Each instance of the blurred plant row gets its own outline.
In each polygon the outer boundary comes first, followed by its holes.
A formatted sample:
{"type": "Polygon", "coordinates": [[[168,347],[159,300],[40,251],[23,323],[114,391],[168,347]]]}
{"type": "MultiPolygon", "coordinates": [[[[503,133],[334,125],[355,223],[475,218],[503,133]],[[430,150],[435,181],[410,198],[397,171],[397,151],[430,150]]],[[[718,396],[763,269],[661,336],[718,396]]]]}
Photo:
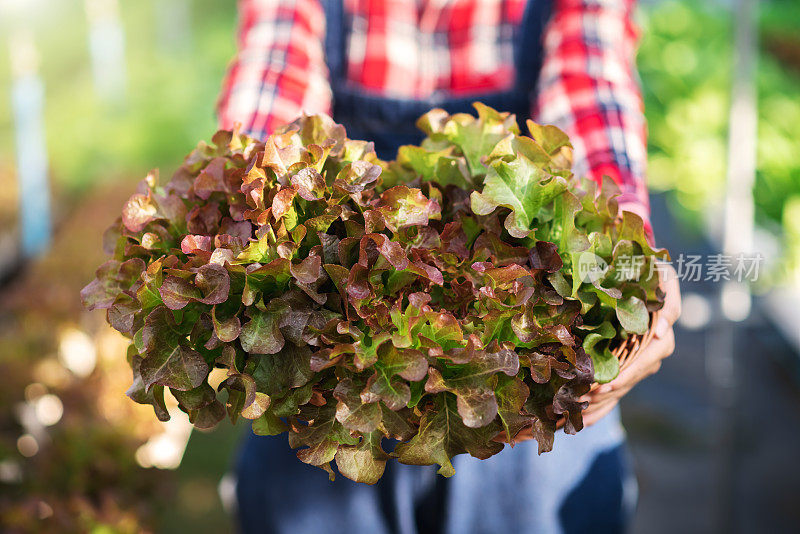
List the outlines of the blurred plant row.
{"type": "Polygon", "coordinates": [[[163,433],[161,426],[153,422],[149,412],[130,402],[123,393],[131,381],[124,358],[125,340],[104,326],[101,316],[82,314],[74,295],[83,282],[90,258],[101,256],[85,245],[85,234],[95,225],[104,224],[109,215],[103,204],[117,198],[106,190],[103,195],[94,195],[81,216],[71,219],[50,253],[4,291],[0,306],[0,373],[4,379],[0,395],[0,520],[3,532],[150,532],[159,509],[159,501],[173,494],[168,473],[142,468],[148,440],[163,433]],[[57,274],[60,283],[53,283],[52,277],[57,274]]]}
{"type": "MultiPolygon", "coordinates": [[[[650,146],[649,175],[651,189],[668,191],[672,207],[689,227],[698,230],[714,224],[708,217],[719,217],[726,179],[727,135],[733,53],[733,30],[731,17],[717,3],[682,0],[656,4],[648,9],[639,56],[639,65],[644,87],[650,146]]],[[[796,30],[800,15],[800,4],[792,0],[774,0],[760,3],[760,51],[757,78],[759,115],[758,120],[757,176],[754,191],[757,223],[764,229],[777,236],[784,252],[782,266],[772,265],[772,281],[781,282],[800,266],[800,121],[800,37],[796,30]]]]}
{"type": "Polygon", "coordinates": [[[184,475],[149,467],[174,467],[180,460],[190,427],[181,427],[181,414],[174,417],[178,426],[155,423],[150,410],[132,403],[124,394],[131,381],[122,338],[104,324],[102,316],[81,311],[78,294],[102,256],[99,230],[110,223],[136,183],[149,168],[159,166],[167,173],[179,165],[183,154],[215,128],[213,106],[224,70],[234,51],[235,3],[212,0],[140,0],[119,2],[126,43],[125,66],[128,84],[120,98],[104,98],[95,91],[90,68],[87,13],[85,0],[0,2],[0,235],[14,226],[16,195],[9,39],[22,26],[30,30],[38,49],[39,69],[46,89],[45,116],[55,212],[60,215],[52,250],[2,290],[0,305],[0,455],[0,523],[2,532],[146,532],[163,529],[171,521],[196,528],[190,518],[218,530],[228,528],[226,517],[209,519],[208,510],[221,514],[216,493],[218,467],[195,468],[188,485],[184,475]],[[188,11],[176,12],[173,4],[188,6],[188,11]],[[179,23],[170,13],[189,16],[179,23]]]}
{"type": "MultiPolygon", "coordinates": [[[[124,68],[127,80],[125,92],[117,98],[102,98],[94,86],[90,64],[89,24],[83,0],[56,2],[45,0],[24,0],[11,14],[4,13],[0,2],[0,35],[11,36],[21,25],[31,30],[38,49],[39,68],[46,90],[45,119],[51,168],[56,187],[68,198],[103,180],[120,179],[138,180],[149,168],[159,166],[165,172],[175,169],[185,153],[215,130],[214,105],[225,69],[234,52],[235,3],[212,0],[143,0],[118,2],[126,43],[124,68]],[[188,6],[184,13],[167,7],[177,2],[188,6]]],[[[10,171],[14,161],[13,118],[10,105],[11,73],[9,42],[0,37],[0,167],[10,171]]]]}
{"type": "Polygon", "coordinates": [[[0,391],[0,529],[4,534],[51,532],[135,533],[159,531],[228,531],[230,518],[223,512],[217,489],[240,431],[232,426],[210,435],[192,434],[192,446],[186,449],[192,427],[171,396],[166,399],[172,419],[164,425],[153,418],[152,408],[133,403],[125,394],[133,379],[125,356],[128,340],[105,324],[102,314],[85,312],[76,296],[96,265],[105,259],[99,239],[85,239],[114,219],[131,190],[128,183],[106,184],[83,198],[74,213],[59,232],[49,253],[25,271],[11,286],[4,287],[0,304],[0,374],[4,383],[0,391]]]}

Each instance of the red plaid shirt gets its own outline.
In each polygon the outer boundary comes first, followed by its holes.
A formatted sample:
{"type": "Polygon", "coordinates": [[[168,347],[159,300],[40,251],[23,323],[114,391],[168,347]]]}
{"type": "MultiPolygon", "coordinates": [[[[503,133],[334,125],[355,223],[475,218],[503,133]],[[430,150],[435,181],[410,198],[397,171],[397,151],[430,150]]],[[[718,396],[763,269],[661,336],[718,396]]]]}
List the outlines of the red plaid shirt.
{"type": "MultiPolygon", "coordinates": [[[[544,35],[544,58],[537,95],[531,103],[532,115],[538,122],[559,125],[570,137],[575,149],[575,172],[598,180],[606,174],[623,187],[620,204],[648,219],[647,189],[644,179],[646,160],[646,132],[641,94],[634,63],[638,31],[632,19],[635,0],[555,0],[553,15],[544,35]]],[[[370,93],[394,97],[423,99],[437,92],[462,96],[509,88],[514,79],[512,29],[522,21],[526,0],[344,0],[351,25],[343,30],[347,33],[347,81],[370,93]]],[[[297,117],[301,111],[330,113],[332,96],[324,54],[325,16],[319,0],[239,0],[238,53],[228,72],[218,106],[220,125],[229,129],[238,121],[249,134],[261,138],[278,126],[297,117]]]]}

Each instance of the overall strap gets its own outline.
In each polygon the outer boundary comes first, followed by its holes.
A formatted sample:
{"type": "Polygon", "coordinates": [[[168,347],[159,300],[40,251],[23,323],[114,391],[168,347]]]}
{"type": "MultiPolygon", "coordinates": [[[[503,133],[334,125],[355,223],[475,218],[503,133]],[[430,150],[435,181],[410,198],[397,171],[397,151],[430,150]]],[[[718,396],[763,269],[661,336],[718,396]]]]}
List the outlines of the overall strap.
{"type": "Polygon", "coordinates": [[[515,88],[528,94],[535,89],[543,59],[543,40],[545,27],[552,14],[553,0],[528,0],[521,24],[518,28],[514,46],[514,51],[516,74],[515,88]]]}
{"type": "Polygon", "coordinates": [[[343,0],[320,0],[325,13],[326,23],[325,50],[330,82],[332,86],[339,85],[346,78],[347,62],[346,45],[347,47],[347,38],[345,30],[345,18],[343,0]]]}
{"type": "Polygon", "coordinates": [[[344,125],[350,137],[372,140],[379,156],[383,158],[393,158],[399,145],[419,143],[424,135],[415,127],[416,119],[433,107],[442,107],[450,113],[473,113],[472,102],[478,101],[502,111],[511,111],[521,123],[530,116],[532,94],[535,90],[543,55],[542,39],[544,28],[551,14],[553,0],[528,0],[522,20],[514,34],[514,51],[515,83],[507,90],[456,97],[439,95],[424,99],[402,99],[367,93],[347,82],[347,29],[349,25],[342,0],[320,0],[326,15],[325,53],[333,96],[333,116],[336,121],[344,125]]]}
{"type": "MultiPolygon", "coordinates": [[[[514,62],[516,69],[516,88],[528,92],[534,89],[542,62],[542,40],[545,27],[552,13],[553,0],[529,0],[526,4],[522,21],[517,30],[514,46],[514,62]]],[[[320,0],[325,13],[326,23],[325,52],[331,83],[338,85],[346,78],[347,66],[347,56],[346,51],[347,41],[343,0],[320,0]]]]}

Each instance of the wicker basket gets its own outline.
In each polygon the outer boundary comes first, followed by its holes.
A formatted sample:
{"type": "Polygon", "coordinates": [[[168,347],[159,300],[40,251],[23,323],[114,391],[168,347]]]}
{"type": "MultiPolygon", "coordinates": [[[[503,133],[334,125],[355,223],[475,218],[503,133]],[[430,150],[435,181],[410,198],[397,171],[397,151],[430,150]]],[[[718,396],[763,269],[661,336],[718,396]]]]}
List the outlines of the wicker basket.
{"type": "MultiPolygon", "coordinates": [[[[620,372],[627,368],[636,358],[641,351],[649,344],[654,336],[654,332],[660,312],[655,312],[651,314],[650,327],[646,333],[641,335],[631,335],[622,343],[611,352],[618,358],[620,364],[620,372]]],[[[593,392],[600,384],[594,383],[591,388],[593,392]]]]}
{"type": "MultiPolygon", "coordinates": [[[[649,329],[645,334],[629,336],[626,340],[613,350],[612,352],[618,359],[620,363],[620,372],[629,367],[641,352],[653,340],[655,328],[659,317],[659,312],[653,312],[651,316],[649,329]]],[[[525,441],[533,438],[530,428],[525,428],[512,440],[515,442],[525,441]]],[[[501,432],[497,439],[499,441],[508,442],[504,432],[501,432]]],[[[563,416],[557,423],[558,430],[564,426],[563,416]]],[[[591,387],[590,392],[595,390],[601,385],[595,382],[591,387]]]]}
{"type": "MultiPolygon", "coordinates": [[[[655,326],[658,320],[659,312],[655,312],[651,314],[650,327],[645,334],[640,334],[630,336],[611,352],[619,359],[619,369],[620,373],[625,369],[630,366],[640,353],[650,343],[654,336],[655,326]]],[[[590,391],[594,391],[601,385],[596,382],[592,384],[590,391]]],[[[557,424],[557,428],[562,428],[564,424],[564,420],[562,417],[557,424]]]]}

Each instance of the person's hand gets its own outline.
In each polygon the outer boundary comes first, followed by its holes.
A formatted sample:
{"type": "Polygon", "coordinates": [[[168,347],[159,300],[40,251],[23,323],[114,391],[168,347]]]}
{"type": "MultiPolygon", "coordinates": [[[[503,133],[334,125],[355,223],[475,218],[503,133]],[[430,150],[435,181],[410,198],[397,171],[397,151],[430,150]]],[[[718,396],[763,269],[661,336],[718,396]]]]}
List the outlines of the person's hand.
{"type": "MultiPolygon", "coordinates": [[[[667,265],[660,273],[661,277],[660,287],[665,293],[665,304],[659,314],[653,338],[631,364],[622,371],[617,378],[585,395],[580,399],[590,403],[587,409],[582,412],[584,426],[590,426],[598,421],[612,410],[623,396],[639,382],[659,370],[663,359],[672,354],[675,345],[673,327],[681,312],[681,299],[679,283],[677,274],[671,266],[667,265]]],[[[533,439],[531,428],[525,428],[514,439],[515,443],[533,439]]],[[[507,443],[508,439],[504,432],[495,438],[495,441],[507,443]]]]}
{"type": "Polygon", "coordinates": [[[681,313],[681,300],[679,283],[677,274],[670,265],[661,271],[661,288],[666,294],[664,307],[659,313],[653,339],[615,379],[584,395],[581,400],[591,403],[583,413],[584,426],[590,426],[609,413],[628,392],[639,382],[659,370],[663,359],[672,354],[675,346],[673,325],[681,313]]]}

